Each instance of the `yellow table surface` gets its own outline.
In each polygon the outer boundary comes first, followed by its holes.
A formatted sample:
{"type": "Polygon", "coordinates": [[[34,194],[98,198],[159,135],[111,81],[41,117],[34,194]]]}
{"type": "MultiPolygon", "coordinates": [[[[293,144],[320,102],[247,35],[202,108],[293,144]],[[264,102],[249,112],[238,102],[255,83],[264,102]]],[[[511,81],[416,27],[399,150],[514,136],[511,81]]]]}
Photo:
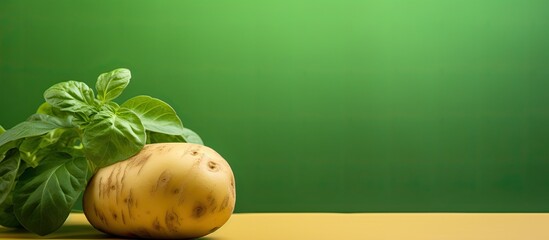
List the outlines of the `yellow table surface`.
{"type": "MultiPolygon", "coordinates": [[[[220,230],[200,239],[209,240],[218,240],[275,239],[279,240],[290,239],[365,239],[369,240],[394,239],[402,240],[417,239],[425,240],[432,239],[441,240],[464,239],[469,240],[474,239],[493,240],[518,239],[538,240],[549,239],[549,213],[492,213],[488,214],[474,213],[355,213],[349,214],[327,213],[254,213],[252,214],[234,214],[231,218],[220,230]]],[[[57,239],[118,239],[97,231],[89,224],[83,214],[73,213],[62,228],[57,232],[42,238],[57,239]]],[[[29,233],[0,227],[0,238],[14,239],[19,238],[41,238],[29,233]]]]}

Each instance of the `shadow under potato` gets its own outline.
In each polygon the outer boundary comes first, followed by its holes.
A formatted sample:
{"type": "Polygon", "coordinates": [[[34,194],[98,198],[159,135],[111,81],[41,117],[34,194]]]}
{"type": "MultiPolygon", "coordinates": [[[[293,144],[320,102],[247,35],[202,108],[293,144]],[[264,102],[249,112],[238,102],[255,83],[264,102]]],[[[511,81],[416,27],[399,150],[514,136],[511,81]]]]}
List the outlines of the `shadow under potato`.
{"type": "MultiPolygon", "coordinates": [[[[133,239],[131,238],[123,238],[103,233],[97,230],[90,225],[80,224],[63,225],[59,230],[51,234],[44,236],[40,236],[30,232],[24,229],[8,228],[0,227],[0,238],[15,239],[133,239]]],[[[205,236],[200,238],[196,238],[196,240],[221,240],[218,238],[205,236]]]]}
{"type": "Polygon", "coordinates": [[[89,225],[63,225],[60,229],[53,233],[49,234],[45,236],[40,236],[36,234],[30,232],[24,229],[4,228],[0,227],[0,234],[1,238],[8,238],[33,239],[37,238],[44,239],[118,239],[118,238],[103,233],[95,229],[89,225]]]}

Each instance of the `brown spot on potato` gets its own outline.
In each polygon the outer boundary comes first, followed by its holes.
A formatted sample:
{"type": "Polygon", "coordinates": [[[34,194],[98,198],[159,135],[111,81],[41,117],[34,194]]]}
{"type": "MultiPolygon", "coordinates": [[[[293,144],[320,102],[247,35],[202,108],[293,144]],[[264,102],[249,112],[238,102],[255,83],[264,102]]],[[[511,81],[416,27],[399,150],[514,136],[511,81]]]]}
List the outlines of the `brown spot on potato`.
{"type": "Polygon", "coordinates": [[[113,178],[115,171],[113,171],[115,170],[111,171],[107,180],[107,183],[105,187],[106,187],[105,191],[108,199],[109,196],[110,198],[110,190],[115,190],[115,188],[113,182],[113,178]]]}
{"type": "Polygon", "coordinates": [[[123,173],[122,174],[121,180],[120,181],[122,185],[123,187],[123,185],[125,181],[124,182],[127,172],[128,172],[128,168],[129,164],[125,164],[123,173]]]}
{"type": "Polygon", "coordinates": [[[97,215],[99,219],[104,225],[108,225],[108,219],[105,217],[104,213],[96,208],[96,217],[97,215]]]}
{"type": "Polygon", "coordinates": [[[176,195],[180,193],[180,189],[178,188],[176,188],[172,190],[172,192],[175,196],[176,195]]]}
{"type": "Polygon", "coordinates": [[[100,177],[99,180],[99,188],[98,186],[99,193],[99,197],[102,197],[103,193],[103,187],[104,189],[103,182],[103,177],[100,177]]]}
{"type": "Polygon", "coordinates": [[[235,196],[236,194],[235,185],[234,178],[232,178],[231,181],[231,188],[230,190],[233,198],[237,197],[235,196]]]}
{"type": "Polygon", "coordinates": [[[169,231],[173,232],[177,232],[178,230],[178,226],[180,226],[179,217],[177,213],[172,209],[173,210],[166,211],[165,218],[166,227],[167,227],[169,231]]]}
{"type": "Polygon", "coordinates": [[[158,190],[166,187],[166,185],[168,185],[172,177],[172,174],[167,170],[166,170],[162,172],[158,178],[157,181],[156,185],[153,187],[152,192],[154,192],[158,191],[158,190]]]}
{"type": "Polygon", "coordinates": [[[229,196],[227,196],[229,195],[225,196],[221,204],[219,211],[221,211],[225,209],[226,208],[227,208],[229,200],[229,196]]]}
{"type": "Polygon", "coordinates": [[[160,231],[162,230],[162,226],[161,226],[159,221],[157,217],[153,222],[152,225],[154,230],[155,229],[156,231],[160,231]]]}
{"type": "Polygon", "coordinates": [[[96,217],[99,217],[99,213],[97,208],[95,204],[93,206],[93,210],[96,217]]]}
{"type": "Polygon", "coordinates": [[[194,157],[197,157],[198,155],[198,159],[196,160],[200,161],[203,158],[204,154],[202,153],[201,155],[201,150],[200,152],[201,146],[196,146],[186,151],[185,152],[183,155],[189,154],[194,157]]]}
{"type": "Polygon", "coordinates": [[[160,152],[165,152],[167,147],[167,145],[161,145],[157,147],[157,151],[160,152]]]}
{"type": "Polygon", "coordinates": [[[122,220],[123,224],[125,225],[126,224],[125,217],[124,213],[121,211],[121,215],[120,213],[122,220]]]}
{"type": "Polygon", "coordinates": [[[129,190],[128,198],[127,196],[124,200],[125,205],[126,204],[128,212],[129,217],[132,218],[132,213],[131,209],[133,208],[135,203],[134,200],[132,192],[132,189],[129,190]]]}
{"type": "Polygon", "coordinates": [[[143,227],[139,227],[135,232],[135,235],[140,236],[138,237],[151,238],[152,236],[147,229],[143,227]]]}
{"type": "Polygon", "coordinates": [[[209,171],[216,172],[220,170],[220,169],[219,165],[216,162],[210,161],[207,162],[209,171]]]}
{"type": "Polygon", "coordinates": [[[94,208],[94,213],[99,220],[104,223],[106,223],[106,220],[104,215],[102,211],[99,210],[95,204],[94,203],[93,210],[94,208]]]}
{"type": "Polygon", "coordinates": [[[192,213],[192,217],[195,218],[199,218],[203,216],[207,211],[207,207],[203,204],[199,202],[197,202],[194,207],[192,213]]]}
{"type": "Polygon", "coordinates": [[[193,164],[191,168],[194,168],[192,169],[200,167],[200,163],[201,164],[203,159],[205,156],[205,154],[199,154],[199,156],[194,159],[195,162],[193,164]]]}
{"type": "Polygon", "coordinates": [[[211,206],[216,205],[216,201],[215,197],[212,197],[214,196],[210,193],[207,197],[208,205],[211,206]]]}
{"type": "Polygon", "coordinates": [[[219,227],[215,227],[209,230],[209,233],[212,233],[219,229],[221,227],[217,226],[219,227]]]}
{"type": "Polygon", "coordinates": [[[216,199],[212,196],[211,192],[207,197],[208,207],[210,211],[211,212],[215,212],[215,211],[217,208],[216,199]]]}
{"type": "Polygon", "coordinates": [[[158,182],[163,183],[165,183],[169,181],[171,177],[171,175],[168,171],[164,171],[161,175],[158,181],[158,182]]]}
{"type": "Polygon", "coordinates": [[[116,177],[116,181],[115,185],[111,186],[111,190],[116,190],[116,202],[118,205],[118,200],[120,196],[122,188],[120,187],[124,184],[123,183],[118,181],[121,180],[120,176],[122,172],[122,168],[121,165],[117,165],[116,171],[117,171],[116,177]]]}
{"type": "Polygon", "coordinates": [[[128,163],[128,167],[131,168],[139,167],[138,173],[140,173],[146,163],[150,158],[152,155],[152,153],[148,150],[149,149],[145,150],[145,147],[140,153],[132,157],[128,163]]]}
{"type": "Polygon", "coordinates": [[[120,177],[119,177],[122,171],[122,169],[121,165],[115,165],[116,167],[116,180],[120,179],[120,177]]]}
{"type": "Polygon", "coordinates": [[[112,218],[116,221],[118,217],[119,216],[115,213],[112,213],[112,218]]]}
{"type": "Polygon", "coordinates": [[[138,169],[138,174],[141,173],[142,170],[147,160],[151,157],[152,153],[150,153],[148,154],[142,158],[138,165],[139,167],[140,165],[139,171],[138,169]]]}

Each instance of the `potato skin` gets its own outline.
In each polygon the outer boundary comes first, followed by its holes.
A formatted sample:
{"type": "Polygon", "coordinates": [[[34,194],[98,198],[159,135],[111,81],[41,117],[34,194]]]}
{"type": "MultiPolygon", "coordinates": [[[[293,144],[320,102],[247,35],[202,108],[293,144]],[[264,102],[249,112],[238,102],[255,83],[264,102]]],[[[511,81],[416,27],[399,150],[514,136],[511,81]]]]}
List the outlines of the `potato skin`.
{"type": "Polygon", "coordinates": [[[188,143],[159,143],[147,145],[136,155],[126,160],[101,169],[91,179],[84,193],[83,200],[83,210],[88,220],[96,229],[110,234],[127,237],[154,238],[192,238],[204,236],[220,228],[230,217],[234,209],[236,198],[234,175],[229,165],[219,154],[209,147],[188,143]]]}

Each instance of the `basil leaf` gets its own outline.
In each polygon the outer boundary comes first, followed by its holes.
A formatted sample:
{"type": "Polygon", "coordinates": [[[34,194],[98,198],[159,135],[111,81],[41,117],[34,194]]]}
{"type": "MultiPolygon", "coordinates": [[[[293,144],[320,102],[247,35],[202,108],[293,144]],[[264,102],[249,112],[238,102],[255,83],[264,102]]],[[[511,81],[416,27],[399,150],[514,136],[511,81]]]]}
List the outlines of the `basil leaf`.
{"type": "Polygon", "coordinates": [[[183,132],[185,132],[181,135],[173,135],[155,132],[151,131],[147,131],[147,143],[153,143],[174,142],[183,142],[199,144],[203,145],[203,142],[199,135],[193,131],[187,128],[184,128],[183,132]]]}
{"type": "Polygon", "coordinates": [[[13,200],[13,190],[16,184],[17,180],[28,167],[24,162],[19,161],[19,167],[16,175],[16,179],[12,185],[10,190],[5,199],[0,205],[0,225],[7,227],[14,228],[18,228],[22,227],[16,217],[14,213],[13,200]]]}
{"type": "Polygon", "coordinates": [[[97,80],[96,85],[97,93],[98,91],[97,97],[103,104],[114,99],[120,95],[127,86],[131,78],[131,73],[129,69],[120,68],[100,75],[97,80]]]}
{"type": "Polygon", "coordinates": [[[141,96],[137,96],[130,99],[121,105],[123,107],[129,108],[138,115],[146,129],[151,131],[173,135],[179,135],[183,134],[183,124],[172,107],[166,103],[158,99],[143,95],[141,96]]]}
{"type": "MultiPolygon", "coordinates": [[[[11,149],[17,147],[18,143],[19,145],[18,141],[10,141],[12,142],[8,142],[2,145],[0,145],[0,164],[6,157],[6,153],[11,149]]],[[[0,135],[2,135],[5,131],[0,125],[0,135]]]]}
{"type": "Polygon", "coordinates": [[[19,153],[17,149],[12,149],[6,154],[7,158],[0,162],[0,204],[3,203],[6,198],[12,189],[14,183],[17,176],[18,168],[19,170],[20,160],[19,153]]]}
{"type": "Polygon", "coordinates": [[[41,136],[37,137],[32,137],[24,139],[21,143],[19,147],[19,149],[21,153],[21,159],[31,166],[34,167],[38,166],[38,165],[40,161],[44,156],[44,155],[39,156],[37,152],[43,152],[43,150],[39,147],[41,144],[42,140],[43,140],[41,136]]]}
{"type": "Polygon", "coordinates": [[[25,138],[18,147],[21,154],[21,158],[32,167],[36,167],[40,161],[50,154],[56,152],[61,152],[69,154],[74,157],[83,157],[81,140],[76,128],[58,128],[40,136],[25,138]]]}
{"type": "Polygon", "coordinates": [[[68,119],[64,120],[56,117],[43,114],[34,114],[26,121],[22,122],[0,135],[0,146],[12,141],[28,137],[37,136],[42,135],[48,132],[57,128],[72,127],[72,123],[68,119]]]}
{"type": "Polygon", "coordinates": [[[13,201],[12,199],[13,195],[13,193],[11,189],[4,202],[0,204],[0,225],[5,227],[16,228],[21,227],[21,225],[14,214],[13,201]]]}
{"type": "Polygon", "coordinates": [[[102,110],[94,116],[88,126],[85,128],[82,140],[86,157],[94,163],[98,167],[104,167],[117,162],[128,158],[140,151],[146,141],[146,135],[144,127],[139,118],[134,112],[126,108],[121,107],[114,112],[107,110],[102,110]]]}
{"type": "Polygon", "coordinates": [[[93,90],[84,83],[75,81],[68,81],[56,84],[51,87],[44,92],[44,97],[46,101],[52,106],[58,108],[63,111],[67,111],[75,113],[83,113],[87,115],[92,113],[96,106],[93,90]]]}
{"type": "Polygon", "coordinates": [[[147,143],[155,143],[174,142],[185,142],[185,140],[182,135],[172,135],[161,133],[149,131],[147,131],[147,143]]]}
{"type": "Polygon", "coordinates": [[[21,224],[28,230],[43,236],[57,230],[65,221],[78,197],[85,187],[87,176],[87,161],[83,158],[72,158],[68,155],[64,154],[54,154],[49,156],[47,160],[37,167],[29,169],[22,174],[14,190],[13,200],[14,204],[14,213],[21,224]]]}
{"type": "Polygon", "coordinates": [[[51,116],[55,116],[54,112],[53,114],[53,110],[54,108],[47,102],[43,102],[38,108],[36,112],[36,113],[41,114],[49,115],[51,116]]]}
{"type": "Polygon", "coordinates": [[[109,102],[103,105],[102,106],[102,110],[106,110],[108,111],[115,112],[121,107],[115,102],[109,102]]]}
{"type": "Polygon", "coordinates": [[[0,145],[0,162],[2,162],[6,157],[7,153],[10,149],[17,148],[20,143],[21,140],[15,140],[17,141],[12,141],[7,143],[3,145],[0,145]]]}
{"type": "Polygon", "coordinates": [[[36,112],[38,114],[43,114],[58,117],[62,119],[71,119],[74,117],[72,116],[71,116],[70,112],[62,111],[58,108],[54,107],[50,104],[47,102],[43,102],[39,107],[36,112]]]}
{"type": "Polygon", "coordinates": [[[56,116],[52,116],[44,114],[33,114],[25,121],[36,122],[40,122],[49,123],[54,125],[60,128],[69,128],[74,127],[73,123],[71,118],[64,118],[56,116]]]}
{"type": "Polygon", "coordinates": [[[202,140],[198,134],[190,129],[186,128],[184,128],[184,131],[182,135],[185,140],[185,142],[189,143],[193,143],[197,144],[204,145],[203,141],[202,140]]]}
{"type": "Polygon", "coordinates": [[[83,149],[83,145],[81,139],[78,129],[71,128],[73,129],[61,129],[63,130],[61,134],[58,138],[55,144],[50,146],[51,150],[56,150],[54,151],[66,153],[74,157],[84,157],[83,149]]]}
{"type": "Polygon", "coordinates": [[[23,140],[19,146],[19,150],[21,154],[21,158],[31,166],[36,167],[41,160],[49,154],[55,150],[59,151],[61,146],[56,146],[58,141],[64,133],[69,132],[66,128],[58,128],[49,132],[44,135],[26,138],[23,140]]]}

